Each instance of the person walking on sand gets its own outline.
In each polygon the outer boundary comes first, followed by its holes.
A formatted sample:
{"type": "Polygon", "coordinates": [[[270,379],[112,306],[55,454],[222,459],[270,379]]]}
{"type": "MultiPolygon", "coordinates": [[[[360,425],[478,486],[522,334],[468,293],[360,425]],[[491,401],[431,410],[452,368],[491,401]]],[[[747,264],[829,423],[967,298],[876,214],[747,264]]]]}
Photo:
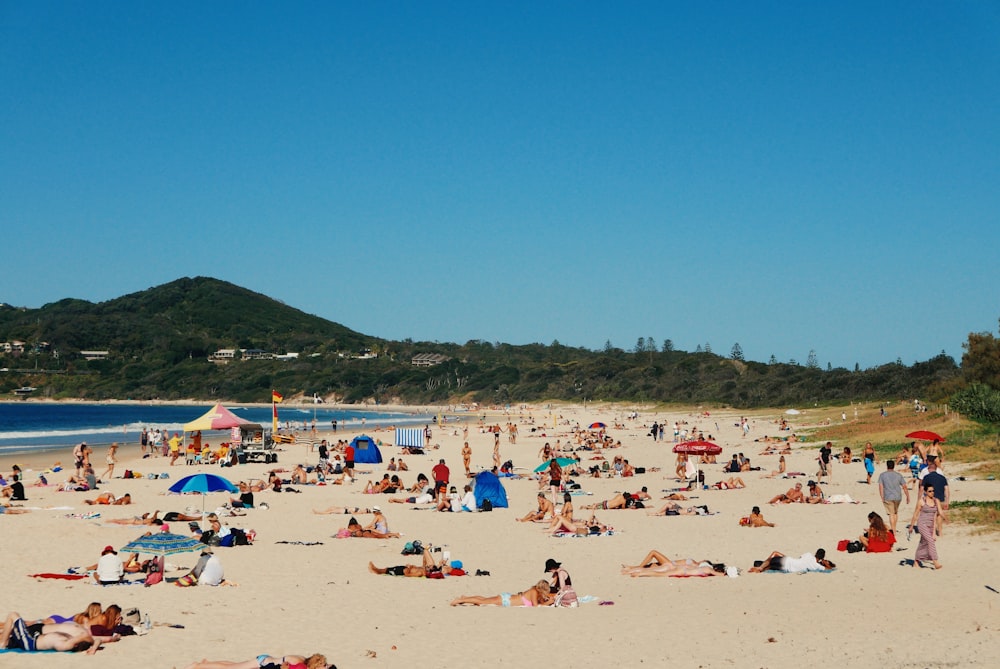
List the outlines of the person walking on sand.
{"type": "Polygon", "coordinates": [[[936,569],[940,569],[942,565],[938,561],[938,555],[936,547],[936,523],[942,512],[941,504],[935,495],[934,486],[929,483],[924,483],[922,489],[922,495],[917,501],[910,526],[918,531],[920,540],[914,556],[913,567],[922,567],[922,561],[930,560],[936,569]]]}
{"type": "Polygon", "coordinates": [[[117,441],[109,446],[106,458],[107,468],[100,477],[104,482],[112,478],[116,461],[116,455],[118,448],[117,441]]]}
{"type": "Polygon", "coordinates": [[[183,441],[179,434],[175,432],[174,436],[169,441],[169,449],[171,457],[170,466],[174,466],[174,465],[180,454],[180,447],[183,441]]]}
{"type": "Polygon", "coordinates": [[[463,446],[461,453],[463,460],[464,467],[467,478],[471,476],[471,460],[472,450],[468,442],[466,441],[463,446]]]}
{"type": "Polygon", "coordinates": [[[866,484],[870,485],[872,477],[875,471],[875,465],[877,462],[877,455],[871,442],[870,441],[865,444],[863,451],[863,461],[866,472],[866,484]]]}
{"type": "Polygon", "coordinates": [[[822,483],[823,477],[830,477],[829,467],[830,469],[832,450],[832,443],[828,440],[820,450],[818,459],[819,465],[819,470],[817,473],[817,482],[822,483]]]}
{"type": "Polygon", "coordinates": [[[888,516],[890,529],[894,535],[897,529],[898,511],[904,494],[905,494],[907,506],[910,502],[909,490],[905,478],[895,470],[895,459],[889,458],[886,462],[886,470],[878,478],[879,493],[888,516]]]}

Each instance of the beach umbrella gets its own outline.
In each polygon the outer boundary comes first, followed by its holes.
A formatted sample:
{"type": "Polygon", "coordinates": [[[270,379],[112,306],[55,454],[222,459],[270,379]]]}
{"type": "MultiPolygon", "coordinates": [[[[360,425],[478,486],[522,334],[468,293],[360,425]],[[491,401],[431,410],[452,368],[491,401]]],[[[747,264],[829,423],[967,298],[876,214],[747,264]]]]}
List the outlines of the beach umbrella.
{"type": "Polygon", "coordinates": [[[204,512],[204,495],[213,492],[226,492],[233,493],[238,492],[238,488],[224,477],[209,473],[198,473],[182,478],[169,487],[168,491],[181,494],[188,493],[197,493],[202,495],[204,512]]]}
{"type": "Polygon", "coordinates": [[[673,452],[691,455],[717,455],[722,452],[722,448],[716,444],[705,440],[693,440],[679,443],[673,447],[673,452]]]}
{"type": "Polygon", "coordinates": [[[904,435],[908,438],[925,441],[934,441],[945,442],[945,438],[932,431],[923,430],[919,430],[904,435]]]}
{"type": "Polygon", "coordinates": [[[601,422],[593,422],[589,427],[589,429],[593,430],[606,428],[607,427],[605,423],[601,422]]]}
{"type": "MultiPolygon", "coordinates": [[[[561,457],[554,460],[562,467],[565,467],[576,463],[576,460],[572,458],[561,457]]],[[[548,469],[551,465],[552,460],[547,460],[533,470],[537,473],[548,469]]]]}
{"type": "Polygon", "coordinates": [[[122,547],[120,551],[128,553],[144,553],[162,557],[182,553],[196,551],[205,546],[200,541],[191,537],[164,532],[141,536],[122,547]]]}

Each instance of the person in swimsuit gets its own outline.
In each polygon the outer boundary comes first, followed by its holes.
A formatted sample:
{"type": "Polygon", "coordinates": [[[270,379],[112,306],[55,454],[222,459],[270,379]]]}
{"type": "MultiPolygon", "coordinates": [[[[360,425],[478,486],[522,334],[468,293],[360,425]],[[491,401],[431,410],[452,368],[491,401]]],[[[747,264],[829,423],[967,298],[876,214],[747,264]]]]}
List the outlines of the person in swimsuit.
{"type": "Polygon", "coordinates": [[[516,519],[519,522],[539,522],[544,521],[547,516],[554,516],[554,507],[547,497],[545,491],[540,491],[537,495],[538,507],[536,511],[530,512],[523,517],[516,519]]]}
{"type": "Polygon", "coordinates": [[[654,549],[637,565],[631,566],[623,565],[620,573],[633,577],[694,577],[721,576],[726,575],[726,565],[705,560],[698,561],[689,558],[684,560],[672,561],[654,549]]]}
{"type": "Polygon", "coordinates": [[[17,612],[11,612],[7,617],[0,632],[0,648],[9,649],[16,649],[32,652],[50,650],[68,652],[78,652],[85,651],[89,654],[95,654],[101,643],[82,625],[73,621],[47,624],[43,623],[28,624],[17,612]]]}
{"type": "Polygon", "coordinates": [[[328,663],[325,656],[321,654],[314,654],[308,657],[295,655],[277,656],[263,654],[254,659],[242,661],[230,661],[222,660],[212,661],[204,660],[188,665],[187,669],[337,669],[334,665],[328,663]]]}
{"type": "Polygon", "coordinates": [[[550,587],[547,581],[541,580],[533,586],[524,591],[515,594],[505,593],[494,596],[461,596],[451,602],[451,606],[469,605],[478,606],[525,607],[538,607],[551,606],[554,600],[550,592],[550,587]]]}
{"type": "Polygon", "coordinates": [[[876,453],[871,442],[866,442],[863,452],[864,465],[866,472],[866,484],[870,484],[872,476],[875,470],[875,464],[877,461],[876,453]]]}
{"type": "MultiPolygon", "coordinates": [[[[438,553],[441,557],[440,561],[436,563],[431,555],[432,555],[431,545],[422,552],[422,565],[401,565],[385,568],[376,567],[372,562],[369,562],[369,571],[374,574],[383,575],[423,578],[433,573],[445,571],[446,567],[444,563],[444,552],[438,553]]],[[[451,567],[449,564],[446,571],[450,571],[451,567]]]]}

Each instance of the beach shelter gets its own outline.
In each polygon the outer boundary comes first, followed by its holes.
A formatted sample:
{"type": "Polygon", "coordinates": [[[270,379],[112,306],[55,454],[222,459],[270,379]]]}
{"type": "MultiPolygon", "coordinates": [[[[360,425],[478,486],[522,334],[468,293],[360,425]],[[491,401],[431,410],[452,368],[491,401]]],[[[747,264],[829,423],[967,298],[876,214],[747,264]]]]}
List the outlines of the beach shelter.
{"type": "Polygon", "coordinates": [[[236,427],[261,429],[260,424],[240,418],[219,403],[202,416],[184,425],[184,432],[189,432],[215,430],[227,430],[236,427]]]}
{"type": "Polygon", "coordinates": [[[376,442],[370,437],[366,435],[359,435],[352,440],[351,444],[354,448],[356,463],[375,464],[383,462],[382,456],[379,448],[376,442]]]}
{"type": "Polygon", "coordinates": [[[498,477],[490,471],[482,471],[474,478],[474,493],[477,507],[481,508],[484,499],[489,499],[494,508],[507,508],[508,504],[506,492],[498,477]]]}

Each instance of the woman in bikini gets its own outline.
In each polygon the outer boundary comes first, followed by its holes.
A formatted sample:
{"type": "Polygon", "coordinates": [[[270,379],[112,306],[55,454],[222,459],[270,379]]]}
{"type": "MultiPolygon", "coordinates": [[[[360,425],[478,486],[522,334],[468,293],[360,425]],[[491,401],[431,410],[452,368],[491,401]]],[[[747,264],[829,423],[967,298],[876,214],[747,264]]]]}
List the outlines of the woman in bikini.
{"type": "Polygon", "coordinates": [[[323,654],[314,654],[308,657],[295,655],[273,656],[263,654],[254,659],[242,661],[228,661],[224,660],[214,661],[204,660],[190,664],[186,669],[332,669],[323,654]]]}
{"type": "Polygon", "coordinates": [[[693,560],[686,560],[682,562],[669,564],[653,564],[649,566],[628,567],[622,569],[622,574],[632,577],[699,577],[726,576],[726,566],[722,563],[713,563],[709,561],[694,562],[693,560]]]}
{"type": "Polygon", "coordinates": [[[553,531],[560,525],[567,527],[574,527],[573,508],[570,493],[566,492],[563,497],[563,503],[559,515],[555,516],[550,524],[549,531],[553,531]]]}
{"type": "Polygon", "coordinates": [[[551,606],[555,598],[551,596],[549,582],[542,580],[524,591],[515,594],[505,593],[495,596],[464,596],[457,598],[451,602],[451,606],[469,605],[478,606],[525,607],[538,607],[551,606]]]}

